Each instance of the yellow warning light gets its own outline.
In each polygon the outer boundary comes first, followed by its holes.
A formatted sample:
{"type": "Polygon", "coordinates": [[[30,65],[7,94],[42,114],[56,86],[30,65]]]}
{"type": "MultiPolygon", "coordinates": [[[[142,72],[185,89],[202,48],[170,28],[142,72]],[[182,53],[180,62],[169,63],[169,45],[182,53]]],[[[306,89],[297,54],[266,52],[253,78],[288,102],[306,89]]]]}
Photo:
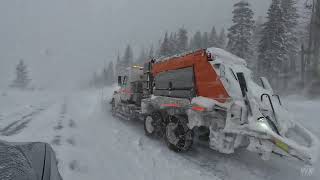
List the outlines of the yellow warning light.
{"type": "Polygon", "coordinates": [[[144,69],[143,68],[143,67],[136,65],[131,66],[134,68],[144,69]]]}

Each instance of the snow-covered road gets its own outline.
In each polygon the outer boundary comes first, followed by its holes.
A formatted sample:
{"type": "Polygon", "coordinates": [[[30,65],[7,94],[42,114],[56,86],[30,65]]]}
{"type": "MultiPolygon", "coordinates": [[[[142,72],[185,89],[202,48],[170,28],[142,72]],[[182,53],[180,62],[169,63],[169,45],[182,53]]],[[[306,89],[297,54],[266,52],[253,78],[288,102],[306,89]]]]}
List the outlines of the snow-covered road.
{"type": "MultiPolygon", "coordinates": [[[[263,161],[255,154],[242,150],[232,155],[224,155],[209,149],[202,145],[195,145],[192,151],[184,154],[177,154],[169,150],[162,141],[148,138],[144,136],[143,127],[140,122],[130,122],[113,118],[106,107],[101,104],[102,94],[97,91],[85,91],[74,93],[50,93],[36,92],[30,93],[8,92],[4,93],[0,91],[0,140],[20,142],[25,141],[41,141],[50,143],[56,152],[59,163],[60,172],[64,179],[93,179],[129,179],[134,180],[149,179],[211,179],[244,179],[248,180],[265,179],[320,179],[320,165],[318,164],[311,168],[292,160],[283,160],[278,157],[274,157],[269,161],[263,161]]],[[[290,97],[285,100],[290,110],[296,115],[297,119],[320,137],[320,100],[309,101],[298,97],[290,97]]],[[[105,90],[104,94],[112,94],[111,89],[105,90]]]]}

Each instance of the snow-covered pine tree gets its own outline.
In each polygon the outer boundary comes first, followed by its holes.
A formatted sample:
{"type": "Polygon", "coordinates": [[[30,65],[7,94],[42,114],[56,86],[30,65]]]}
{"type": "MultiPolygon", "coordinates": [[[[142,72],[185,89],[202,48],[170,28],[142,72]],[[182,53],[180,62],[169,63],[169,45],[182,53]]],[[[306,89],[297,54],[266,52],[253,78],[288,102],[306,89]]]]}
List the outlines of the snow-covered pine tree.
{"type": "Polygon", "coordinates": [[[248,63],[249,66],[253,71],[255,75],[259,74],[257,72],[258,65],[256,64],[258,63],[257,61],[259,53],[258,52],[258,48],[260,41],[262,37],[262,35],[263,25],[264,21],[262,16],[257,17],[257,18],[255,22],[254,29],[252,37],[253,56],[251,59],[247,59],[251,62],[248,63]]]}
{"type": "Polygon", "coordinates": [[[121,65],[122,67],[121,62],[120,54],[118,52],[116,63],[115,69],[116,71],[116,76],[117,76],[121,75],[119,74],[121,69],[121,65]]]}
{"type": "Polygon", "coordinates": [[[190,37],[189,44],[188,43],[188,48],[189,50],[193,50],[193,43],[194,45],[193,41],[193,37],[190,37]]]}
{"type": "Polygon", "coordinates": [[[315,77],[317,81],[320,81],[320,63],[317,67],[317,71],[316,72],[317,76],[315,77]]]}
{"type": "Polygon", "coordinates": [[[202,36],[202,48],[208,48],[209,43],[209,39],[208,34],[207,32],[204,32],[202,36]]]}
{"type": "Polygon", "coordinates": [[[92,78],[90,82],[90,87],[96,87],[97,85],[97,77],[98,79],[97,74],[98,73],[94,72],[92,78]]]}
{"type": "Polygon", "coordinates": [[[148,53],[148,60],[152,59],[152,57],[153,59],[155,55],[154,51],[154,47],[155,46],[151,45],[148,53]]]}
{"type": "Polygon", "coordinates": [[[187,51],[188,49],[188,34],[187,30],[183,27],[178,30],[177,45],[177,53],[181,53],[187,51]]]}
{"type": "Polygon", "coordinates": [[[162,39],[159,39],[157,43],[156,42],[156,46],[155,50],[156,50],[154,54],[155,57],[157,58],[161,57],[161,47],[163,42],[162,39]]]}
{"type": "Polygon", "coordinates": [[[267,21],[264,23],[262,31],[262,38],[259,44],[258,68],[258,72],[260,75],[268,77],[271,81],[272,84],[275,84],[280,76],[281,72],[283,71],[283,67],[287,58],[288,51],[286,48],[286,30],[285,21],[283,17],[283,11],[281,7],[280,0],[273,0],[268,10],[267,21]]]}
{"type": "Polygon", "coordinates": [[[281,0],[281,7],[283,11],[283,17],[285,21],[286,29],[286,47],[288,51],[288,57],[289,59],[287,61],[288,65],[287,69],[290,69],[291,73],[295,75],[296,69],[296,61],[298,54],[298,50],[300,47],[297,36],[298,36],[297,28],[299,16],[298,11],[296,5],[297,4],[296,0],[281,0]]]}
{"type": "Polygon", "coordinates": [[[109,84],[108,79],[109,81],[108,73],[108,69],[107,71],[106,67],[104,67],[102,73],[101,82],[102,80],[103,87],[108,85],[109,84]]]}
{"type": "Polygon", "coordinates": [[[171,33],[169,39],[169,55],[173,55],[177,53],[177,47],[178,49],[177,41],[177,37],[176,33],[171,33]]]}
{"type": "Polygon", "coordinates": [[[132,49],[130,45],[127,45],[122,61],[123,68],[122,66],[122,68],[126,69],[128,67],[132,65],[133,61],[134,58],[132,49]]]}
{"type": "Polygon", "coordinates": [[[264,21],[262,16],[259,16],[255,21],[254,29],[253,32],[252,41],[254,45],[255,46],[259,44],[260,40],[261,40],[263,27],[264,21]]]}
{"type": "Polygon", "coordinates": [[[316,79],[315,78],[318,71],[318,67],[320,66],[320,13],[320,0],[306,0],[306,7],[310,12],[308,30],[307,37],[307,51],[312,53],[307,53],[306,56],[306,61],[308,62],[306,65],[306,70],[305,68],[306,73],[305,75],[307,79],[314,79],[317,81],[318,81],[317,77],[316,79]]]}
{"type": "Polygon", "coordinates": [[[216,30],[217,29],[213,26],[209,37],[208,44],[209,47],[217,47],[218,37],[216,30]]]}
{"type": "Polygon", "coordinates": [[[219,37],[218,35],[217,47],[224,49],[225,49],[226,45],[227,37],[225,31],[225,30],[223,27],[222,30],[220,32],[219,37]]]}
{"type": "MultiPolygon", "coordinates": [[[[314,9],[313,13],[314,15],[314,19],[312,23],[312,26],[314,26],[314,30],[313,28],[314,34],[314,39],[313,41],[315,53],[314,54],[314,58],[313,62],[314,66],[314,73],[320,74],[319,69],[320,71],[320,0],[316,0],[314,5],[314,9]]],[[[319,76],[318,77],[317,81],[320,81],[319,76]]]]}
{"type": "Polygon", "coordinates": [[[27,67],[22,59],[21,59],[17,65],[16,68],[16,78],[12,83],[10,86],[10,87],[19,89],[23,90],[27,88],[28,88],[29,82],[30,84],[31,79],[29,79],[29,77],[27,67]]]}
{"type": "Polygon", "coordinates": [[[148,54],[147,54],[145,49],[143,48],[142,48],[139,55],[137,60],[136,63],[140,65],[143,65],[148,59],[148,54]]]}
{"type": "Polygon", "coordinates": [[[253,21],[254,12],[252,11],[250,6],[251,6],[248,2],[241,0],[241,1],[235,4],[234,3],[233,17],[232,22],[233,20],[233,24],[228,30],[228,35],[227,35],[229,40],[228,42],[227,49],[232,53],[240,57],[245,59],[249,59],[251,58],[253,54],[252,45],[252,36],[254,28],[254,19],[253,21]]]}
{"type": "Polygon", "coordinates": [[[170,44],[168,34],[166,31],[165,36],[162,42],[160,47],[159,54],[161,56],[169,56],[171,52],[170,48],[170,44]]]}
{"type": "Polygon", "coordinates": [[[200,31],[197,31],[194,35],[190,44],[192,49],[193,50],[200,49],[202,46],[202,36],[200,31]]]}
{"type": "Polygon", "coordinates": [[[178,54],[179,52],[178,37],[178,32],[175,32],[174,35],[173,40],[174,38],[174,54],[178,54]]]}
{"type": "Polygon", "coordinates": [[[106,80],[106,85],[109,86],[113,85],[115,81],[114,67],[113,62],[112,60],[110,63],[109,61],[108,67],[106,73],[107,76],[105,80],[106,80]]]}

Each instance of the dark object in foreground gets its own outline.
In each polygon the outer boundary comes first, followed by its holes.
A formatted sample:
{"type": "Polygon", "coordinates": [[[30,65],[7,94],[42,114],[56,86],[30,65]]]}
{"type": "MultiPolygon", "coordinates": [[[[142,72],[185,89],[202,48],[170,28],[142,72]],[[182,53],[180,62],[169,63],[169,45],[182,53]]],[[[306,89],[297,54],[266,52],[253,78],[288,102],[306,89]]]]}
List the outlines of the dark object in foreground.
{"type": "Polygon", "coordinates": [[[45,143],[11,143],[3,141],[0,141],[0,179],[3,180],[62,180],[59,172],[57,166],[57,162],[54,151],[49,144],[45,143]]]}

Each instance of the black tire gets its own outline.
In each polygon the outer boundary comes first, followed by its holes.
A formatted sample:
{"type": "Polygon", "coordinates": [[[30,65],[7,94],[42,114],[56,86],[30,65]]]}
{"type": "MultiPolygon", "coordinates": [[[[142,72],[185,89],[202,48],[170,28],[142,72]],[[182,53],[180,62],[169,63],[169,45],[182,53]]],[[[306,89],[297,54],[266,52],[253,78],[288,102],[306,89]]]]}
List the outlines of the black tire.
{"type": "Polygon", "coordinates": [[[193,131],[188,128],[185,118],[183,117],[168,116],[168,121],[167,125],[165,129],[165,133],[164,138],[168,148],[176,152],[185,152],[191,149],[191,148],[193,144],[193,135],[194,137],[193,131]]]}
{"type": "Polygon", "coordinates": [[[154,125],[152,125],[154,122],[154,120],[151,115],[149,115],[145,117],[144,120],[144,127],[145,135],[149,137],[152,137],[155,133],[155,129],[154,125]],[[151,130],[149,126],[152,126],[152,130],[151,130]]]}
{"type": "Polygon", "coordinates": [[[161,129],[159,126],[159,124],[161,124],[163,119],[161,113],[159,112],[155,112],[150,115],[147,115],[144,119],[144,127],[145,135],[151,137],[158,133],[161,129]]]}
{"type": "Polygon", "coordinates": [[[116,112],[115,101],[113,98],[111,102],[110,101],[111,106],[111,110],[112,116],[116,116],[116,112]]]}

